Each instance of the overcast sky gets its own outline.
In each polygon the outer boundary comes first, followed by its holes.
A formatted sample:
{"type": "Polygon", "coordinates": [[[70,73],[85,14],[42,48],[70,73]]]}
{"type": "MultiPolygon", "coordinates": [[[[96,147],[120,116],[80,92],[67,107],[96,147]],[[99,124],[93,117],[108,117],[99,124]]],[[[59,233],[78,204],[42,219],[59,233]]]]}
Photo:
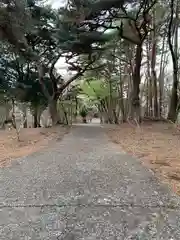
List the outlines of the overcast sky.
{"type": "Polygon", "coordinates": [[[67,0],[49,0],[49,1],[53,8],[58,8],[66,4],[67,0]]]}

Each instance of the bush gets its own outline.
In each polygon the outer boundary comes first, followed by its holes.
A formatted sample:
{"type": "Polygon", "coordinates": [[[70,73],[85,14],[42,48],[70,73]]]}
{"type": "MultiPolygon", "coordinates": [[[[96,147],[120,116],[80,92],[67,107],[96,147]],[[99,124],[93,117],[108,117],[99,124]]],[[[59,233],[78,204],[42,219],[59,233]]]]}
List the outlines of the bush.
{"type": "Polygon", "coordinates": [[[85,118],[86,117],[88,113],[86,109],[87,108],[82,108],[80,112],[80,116],[83,118],[85,118]]]}

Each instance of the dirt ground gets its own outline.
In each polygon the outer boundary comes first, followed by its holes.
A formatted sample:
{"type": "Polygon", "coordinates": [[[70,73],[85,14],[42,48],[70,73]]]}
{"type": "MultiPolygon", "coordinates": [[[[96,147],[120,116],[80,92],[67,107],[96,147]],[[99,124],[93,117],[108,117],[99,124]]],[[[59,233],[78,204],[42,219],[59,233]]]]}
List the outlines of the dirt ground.
{"type": "Polygon", "coordinates": [[[137,157],[144,164],[148,167],[152,169],[161,180],[166,183],[172,187],[173,191],[180,195],[180,127],[174,125],[169,123],[158,123],[148,122],[143,124],[140,128],[132,126],[126,123],[112,129],[108,129],[108,134],[111,140],[116,143],[120,145],[120,147],[128,153],[137,157]]]}
{"type": "Polygon", "coordinates": [[[20,134],[20,141],[17,141],[17,136],[15,130],[0,130],[0,167],[6,166],[10,164],[12,160],[21,157],[26,156],[32,153],[36,152],[52,143],[53,142],[57,140],[59,141],[69,131],[69,128],[58,126],[57,127],[47,128],[40,128],[32,129],[34,128],[21,129],[20,134]]]}

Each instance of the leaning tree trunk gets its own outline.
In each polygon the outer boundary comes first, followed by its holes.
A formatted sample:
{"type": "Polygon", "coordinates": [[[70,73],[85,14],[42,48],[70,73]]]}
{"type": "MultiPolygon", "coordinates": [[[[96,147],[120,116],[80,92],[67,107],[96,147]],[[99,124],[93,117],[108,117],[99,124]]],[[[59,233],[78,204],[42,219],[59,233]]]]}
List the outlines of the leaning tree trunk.
{"type": "Polygon", "coordinates": [[[141,68],[142,54],[142,44],[140,44],[136,46],[135,63],[134,71],[133,72],[133,86],[131,98],[131,117],[139,122],[141,121],[141,110],[139,92],[140,94],[140,85],[141,79],[140,72],[141,68]]]}
{"type": "Polygon", "coordinates": [[[174,47],[173,49],[172,38],[172,34],[173,28],[172,30],[173,24],[174,6],[174,0],[171,0],[170,8],[171,10],[171,16],[169,24],[168,33],[168,42],[171,54],[173,65],[173,83],[171,96],[169,113],[168,114],[168,119],[172,121],[173,122],[175,122],[177,118],[177,114],[178,98],[178,2],[177,0],[176,13],[176,17],[175,32],[174,47]]]}

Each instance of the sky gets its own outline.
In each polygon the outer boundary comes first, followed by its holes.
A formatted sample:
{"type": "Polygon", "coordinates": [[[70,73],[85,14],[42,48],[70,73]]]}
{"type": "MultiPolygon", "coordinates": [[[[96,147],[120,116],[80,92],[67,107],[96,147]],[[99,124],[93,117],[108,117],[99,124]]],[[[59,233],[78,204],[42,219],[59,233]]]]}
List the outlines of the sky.
{"type": "Polygon", "coordinates": [[[49,0],[49,1],[53,8],[58,8],[64,5],[67,1],[68,0],[49,0]]]}

